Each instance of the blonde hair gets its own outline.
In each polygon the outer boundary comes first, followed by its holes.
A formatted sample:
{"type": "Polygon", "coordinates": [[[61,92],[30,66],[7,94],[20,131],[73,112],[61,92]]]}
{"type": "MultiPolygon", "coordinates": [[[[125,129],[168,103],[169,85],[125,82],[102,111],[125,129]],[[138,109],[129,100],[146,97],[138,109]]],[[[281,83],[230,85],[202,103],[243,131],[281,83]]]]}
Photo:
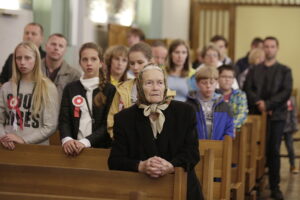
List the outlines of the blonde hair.
{"type": "Polygon", "coordinates": [[[219,75],[219,73],[216,67],[210,66],[204,66],[202,67],[198,70],[197,71],[195,75],[196,82],[198,82],[203,79],[218,79],[219,75]]]}
{"type": "Polygon", "coordinates": [[[259,48],[255,48],[251,50],[249,54],[248,60],[249,64],[254,65],[260,64],[255,62],[258,60],[257,59],[261,57],[261,56],[265,56],[265,54],[264,50],[263,50],[259,48]]]}
{"type": "Polygon", "coordinates": [[[16,46],[13,56],[12,75],[11,81],[17,85],[22,78],[22,75],[18,68],[16,64],[16,52],[18,48],[23,47],[28,50],[34,53],[35,61],[34,67],[32,70],[32,79],[35,83],[35,87],[34,91],[32,95],[32,108],[33,116],[35,116],[41,111],[42,107],[46,105],[49,101],[50,97],[48,91],[48,84],[52,84],[50,80],[44,76],[41,70],[41,61],[40,54],[38,49],[32,42],[26,41],[27,42],[22,42],[16,46]]]}

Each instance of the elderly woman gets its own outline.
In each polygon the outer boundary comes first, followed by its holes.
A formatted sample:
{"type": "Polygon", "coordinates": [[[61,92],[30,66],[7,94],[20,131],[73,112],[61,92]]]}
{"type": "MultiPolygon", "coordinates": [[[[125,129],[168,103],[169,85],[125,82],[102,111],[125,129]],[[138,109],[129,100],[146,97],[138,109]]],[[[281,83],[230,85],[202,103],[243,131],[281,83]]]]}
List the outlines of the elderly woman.
{"type": "Polygon", "coordinates": [[[176,101],[170,101],[166,96],[167,88],[166,81],[166,77],[162,69],[156,65],[148,64],[140,73],[137,81],[138,97],[137,103],[131,107],[122,111],[115,115],[114,132],[114,141],[108,162],[109,168],[114,170],[137,171],[148,175],[154,178],[158,178],[166,174],[174,172],[174,167],[183,167],[188,173],[188,184],[187,199],[203,199],[198,181],[194,171],[194,167],[199,161],[198,141],[197,137],[195,112],[192,107],[184,103],[176,101]]]}

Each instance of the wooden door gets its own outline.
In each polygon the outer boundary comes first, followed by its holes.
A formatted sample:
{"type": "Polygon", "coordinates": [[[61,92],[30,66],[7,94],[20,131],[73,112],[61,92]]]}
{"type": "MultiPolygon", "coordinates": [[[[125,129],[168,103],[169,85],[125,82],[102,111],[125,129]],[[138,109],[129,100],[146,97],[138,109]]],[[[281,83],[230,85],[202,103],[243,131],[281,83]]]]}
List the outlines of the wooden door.
{"type": "Polygon", "coordinates": [[[108,46],[117,45],[123,45],[127,46],[127,33],[130,29],[130,27],[118,25],[116,24],[109,24],[108,27],[108,46]]]}
{"type": "Polygon", "coordinates": [[[222,35],[229,41],[228,52],[228,56],[234,60],[234,56],[235,22],[235,5],[231,4],[227,4],[215,3],[216,4],[208,3],[200,3],[196,0],[191,0],[190,32],[191,48],[195,50],[200,47],[201,48],[209,43],[211,37],[215,35],[222,35]]]}

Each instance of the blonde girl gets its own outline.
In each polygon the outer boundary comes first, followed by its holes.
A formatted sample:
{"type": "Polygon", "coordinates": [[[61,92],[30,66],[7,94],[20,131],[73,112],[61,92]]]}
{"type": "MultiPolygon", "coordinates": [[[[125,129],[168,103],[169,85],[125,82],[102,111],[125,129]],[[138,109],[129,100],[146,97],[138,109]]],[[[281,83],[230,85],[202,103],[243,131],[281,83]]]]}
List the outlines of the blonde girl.
{"type": "Polygon", "coordinates": [[[58,96],[56,87],[50,80],[43,76],[41,69],[41,61],[39,51],[33,43],[29,42],[22,42],[15,48],[13,61],[12,78],[2,86],[0,93],[0,142],[5,148],[14,149],[16,143],[23,144],[23,143],[34,144],[49,144],[48,137],[56,130],[58,113],[58,96]]]}

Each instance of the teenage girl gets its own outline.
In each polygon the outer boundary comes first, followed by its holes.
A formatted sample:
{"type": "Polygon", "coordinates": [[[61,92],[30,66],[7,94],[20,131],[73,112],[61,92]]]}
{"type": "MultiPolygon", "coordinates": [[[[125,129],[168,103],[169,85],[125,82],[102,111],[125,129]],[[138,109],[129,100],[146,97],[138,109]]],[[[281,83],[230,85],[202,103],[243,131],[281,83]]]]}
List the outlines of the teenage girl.
{"type": "Polygon", "coordinates": [[[103,56],[102,49],[97,45],[93,43],[86,43],[81,46],[79,53],[79,63],[84,73],[80,80],[71,83],[66,86],[63,93],[61,104],[59,120],[59,128],[63,150],[66,155],[77,156],[85,148],[91,147],[106,148],[110,147],[111,143],[111,140],[107,132],[106,120],[110,105],[115,92],[115,87],[109,83],[108,83],[105,75],[102,69],[103,63],[103,56]]]}
{"type": "Polygon", "coordinates": [[[55,85],[41,73],[41,61],[38,48],[32,42],[22,42],[15,48],[13,62],[12,76],[11,80],[5,83],[0,90],[0,141],[3,147],[13,150],[16,143],[21,144],[25,143],[30,144],[49,144],[48,137],[56,130],[58,117],[58,94],[55,85]]]}

